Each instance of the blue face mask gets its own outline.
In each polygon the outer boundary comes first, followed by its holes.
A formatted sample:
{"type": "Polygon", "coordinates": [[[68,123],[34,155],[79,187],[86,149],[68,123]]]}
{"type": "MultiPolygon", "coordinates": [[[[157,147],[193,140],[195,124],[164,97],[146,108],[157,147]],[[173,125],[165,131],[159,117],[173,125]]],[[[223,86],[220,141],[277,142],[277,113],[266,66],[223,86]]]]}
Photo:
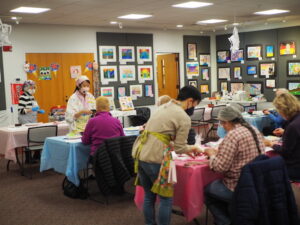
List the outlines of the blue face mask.
{"type": "Polygon", "coordinates": [[[227,132],[221,124],[219,123],[217,131],[217,135],[221,138],[224,138],[226,136],[227,132]]]}

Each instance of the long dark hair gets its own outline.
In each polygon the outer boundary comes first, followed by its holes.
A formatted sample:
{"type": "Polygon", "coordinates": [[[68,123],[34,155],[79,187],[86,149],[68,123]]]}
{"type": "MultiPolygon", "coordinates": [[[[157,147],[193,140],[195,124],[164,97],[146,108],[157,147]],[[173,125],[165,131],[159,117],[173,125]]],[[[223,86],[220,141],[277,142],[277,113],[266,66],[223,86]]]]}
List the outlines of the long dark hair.
{"type": "Polygon", "coordinates": [[[262,152],[262,150],[260,148],[258,136],[256,132],[252,126],[248,123],[245,121],[243,117],[239,117],[235,119],[231,121],[229,121],[235,124],[242,124],[240,125],[248,129],[252,135],[253,139],[255,140],[256,146],[260,155],[262,152]]]}
{"type": "MultiPolygon", "coordinates": [[[[80,88],[83,82],[79,85],[79,88],[77,85],[73,93],[76,93],[74,92],[79,91],[80,88]]],[[[87,81],[90,85],[90,81],[88,80],[84,80],[87,81]]]]}

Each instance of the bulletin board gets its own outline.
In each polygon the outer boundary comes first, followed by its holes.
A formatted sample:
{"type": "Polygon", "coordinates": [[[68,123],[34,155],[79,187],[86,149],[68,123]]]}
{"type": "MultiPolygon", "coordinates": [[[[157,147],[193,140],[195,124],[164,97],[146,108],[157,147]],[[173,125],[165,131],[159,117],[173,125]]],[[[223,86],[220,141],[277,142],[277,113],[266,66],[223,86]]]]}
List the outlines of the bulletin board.
{"type": "Polygon", "coordinates": [[[97,40],[97,56],[99,65],[100,85],[101,90],[106,87],[113,87],[113,97],[116,107],[119,107],[118,94],[118,89],[123,87],[123,90],[127,96],[130,96],[130,87],[134,85],[141,85],[142,91],[141,96],[137,97],[136,100],[133,99],[134,106],[139,106],[154,105],[155,103],[154,90],[155,92],[154,75],[154,62],[153,51],[154,53],[153,44],[153,34],[127,33],[119,33],[97,32],[96,36],[97,40]],[[115,60],[104,62],[100,60],[100,46],[111,46],[115,47],[116,51],[115,60]],[[106,66],[111,66],[117,70],[117,78],[113,79],[106,84],[102,82],[101,75],[101,69],[106,66]],[[130,66],[135,68],[135,79],[129,80],[128,79],[127,83],[121,82],[120,75],[120,66],[130,66]],[[120,46],[126,46],[134,50],[134,60],[126,62],[120,60],[120,46]],[[138,71],[141,66],[148,67],[152,68],[152,79],[147,79],[142,82],[140,80],[138,71]],[[151,60],[145,61],[138,60],[138,49],[143,46],[148,47],[151,51],[150,55],[151,60]],[[153,95],[147,96],[148,95],[147,91],[151,86],[153,95]]]}
{"type": "Polygon", "coordinates": [[[4,77],[3,60],[2,48],[0,46],[0,110],[6,110],[6,105],[5,90],[4,77]]]}

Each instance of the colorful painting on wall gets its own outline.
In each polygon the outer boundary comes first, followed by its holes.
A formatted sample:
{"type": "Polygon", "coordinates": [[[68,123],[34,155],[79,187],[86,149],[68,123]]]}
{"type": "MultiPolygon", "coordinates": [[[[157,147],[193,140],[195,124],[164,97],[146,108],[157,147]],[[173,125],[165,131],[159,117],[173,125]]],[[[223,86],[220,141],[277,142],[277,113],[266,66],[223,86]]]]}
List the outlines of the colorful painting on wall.
{"type": "Polygon", "coordinates": [[[138,46],[137,49],[137,55],[138,61],[141,60],[147,62],[151,62],[152,60],[152,47],[140,46],[138,46]]]}
{"type": "Polygon", "coordinates": [[[133,62],[135,61],[135,57],[134,48],[133,46],[119,46],[119,61],[122,62],[133,62]]]}
{"type": "Polygon", "coordinates": [[[275,76],[275,62],[270,62],[272,63],[260,63],[260,76],[275,76]]]}
{"type": "Polygon", "coordinates": [[[190,86],[194,86],[192,87],[198,88],[198,85],[197,80],[188,80],[188,85],[190,86]]]}
{"type": "Polygon", "coordinates": [[[99,46],[99,59],[101,65],[104,62],[116,62],[116,46],[99,46]]]}
{"type": "Polygon", "coordinates": [[[116,81],[118,80],[117,77],[117,66],[102,66],[100,67],[101,73],[101,83],[105,85],[112,81],[116,81]]]}
{"type": "Polygon", "coordinates": [[[138,77],[139,81],[143,83],[146,80],[153,80],[153,73],[152,66],[145,65],[143,66],[138,66],[138,77]]]}
{"type": "Polygon", "coordinates": [[[228,83],[226,81],[222,81],[220,84],[220,90],[223,91],[228,91],[228,83]]]}
{"type": "Polygon", "coordinates": [[[135,67],[134,65],[122,66],[123,65],[119,66],[120,78],[121,83],[127,83],[127,81],[134,81],[136,78],[136,72],[135,67]]]}
{"type": "Polygon", "coordinates": [[[249,65],[248,67],[247,65],[247,74],[250,75],[256,75],[257,73],[257,66],[253,65],[249,65]]]}
{"type": "Polygon", "coordinates": [[[145,97],[153,97],[154,96],[153,91],[153,85],[151,84],[147,84],[144,86],[145,92],[145,97]]]}
{"type": "Polygon", "coordinates": [[[70,66],[70,70],[71,78],[75,79],[82,74],[81,70],[81,66],[79,65],[75,66],[70,66]]]}
{"type": "Polygon", "coordinates": [[[288,55],[292,55],[296,54],[296,45],[295,41],[287,41],[285,42],[281,42],[280,45],[279,49],[280,53],[281,56],[288,55]]]}
{"type": "Polygon", "coordinates": [[[271,58],[274,57],[275,53],[274,52],[274,46],[272,45],[267,45],[266,48],[266,56],[267,58],[271,58]]]}
{"type": "Polygon", "coordinates": [[[289,61],[287,62],[288,66],[287,64],[288,72],[288,76],[295,76],[300,75],[300,61],[289,61]]]}
{"type": "Polygon", "coordinates": [[[230,51],[225,50],[223,51],[217,51],[217,63],[227,63],[228,61],[229,59],[230,61],[230,51]]]}
{"type": "Polygon", "coordinates": [[[235,52],[231,51],[231,61],[234,62],[242,62],[240,61],[244,60],[244,51],[245,50],[241,49],[236,51],[235,52]]]}
{"type": "Polygon", "coordinates": [[[203,81],[204,80],[209,80],[209,69],[207,68],[202,68],[201,71],[203,81]]]}
{"type": "Polygon", "coordinates": [[[252,96],[260,95],[262,92],[263,84],[259,82],[253,82],[245,84],[244,89],[244,90],[252,96]]]}
{"type": "Polygon", "coordinates": [[[234,67],[234,71],[233,69],[234,74],[234,78],[237,79],[241,79],[242,77],[241,71],[241,67],[234,67]]]}
{"type": "Polygon", "coordinates": [[[197,58],[197,45],[192,43],[188,43],[188,50],[187,54],[188,52],[188,57],[186,57],[190,60],[196,60],[197,58]]]}
{"type": "Polygon", "coordinates": [[[114,98],[114,87],[102,87],[101,90],[101,96],[107,97],[110,98],[114,98]]]}
{"type": "Polygon", "coordinates": [[[205,84],[204,85],[200,85],[200,93],[207,94],[209,93],[209,85],[205,84]]]}
{"type": "Polygon", "coordinates": [[[143,96],[142,85],[130,85],[130,97],[131,95],[132,99],[136,99],[136,97],[141,97],[143,96]]]}
{"type": "Polygon", "coordinates": [[[199,58],[200,56],[200,66],[206,66],[210,67],[211,62],[210,61],[210,55],[208,54],[200,54],[199,58]]]}
{"type": "Polygon", "coordinates": [[[248,45],[250,46],[246,46],[247,52],[247,59],[250,60],[257,60],[262,58],[262,45],[248,45]]]}
{"type": "Polygon", "coordinates": [[[230,83],[230,89],[232,93],[236,93],[238,91],[243,91],[244,88],[244,84],[241,82],[238,82],[234,83],[230,83]]]}
{"type": "Polygon", "coordinates": [[[40,67],[39,70],[39,80],[52,80],[51,69],[51,67],[40,67]]]}
{"type": "Polygon", "coordinates": [[[287,88],[291,94],[298,96],[300,96],[300,82],[290,81],[288,81],[287,84],[287,88]]]}
{"type": "Polygon", "coordinates": [[[266,79],[266,88],[276,88],[276,80],[274,79],[266,79]]]}
{"type": "Polygon", "coordinates": [[[230,67],[219,67],[218,70],[218,79],[230,79],[230,67]]]}
{"type": "Polygon", "coordinates": [[[186,69],[187,77],[198,76],[199,76],[199,63],[197,62],[187,62],[186,65],[186,69]]]}
{"type": "Polygon", "coordinates": [[[126,87],[118,87],[118,98],[126,96],[126,87]]]}

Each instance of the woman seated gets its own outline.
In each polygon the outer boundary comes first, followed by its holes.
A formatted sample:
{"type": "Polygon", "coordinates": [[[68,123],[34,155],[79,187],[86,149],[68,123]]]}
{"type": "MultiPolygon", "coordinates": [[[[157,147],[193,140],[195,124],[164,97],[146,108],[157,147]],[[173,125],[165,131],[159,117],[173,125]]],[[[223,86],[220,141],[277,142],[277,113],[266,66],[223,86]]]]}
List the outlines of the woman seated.
{"type": "Polygon", "coordinates": [[[228,106],[219,112],[218,118],[220,121],[220,125],[223,126],[227,133],[224,139],[217,150],[215,149],[206,149],[205,152],[210,158],[210,168],[214,171],[219,172],[223,174],[223,179],[215,181],[205,187],[205,202],[208,208],[212,212],[216,225],[227,224],[231,224],[230,215],[228,208],[232,199],[233,193],[239,179],[242,168],[256,157],[260,152],[264,152],[264,148],[263,139],[258,130],[247,123],[243,118],[240,112],[235,108],[231,106],[228,106]]]}
{"type": "Polygon", "coordinates": [[[266,145],[271,147],[284,158],[287,166],[289,176],[291,180],[295,180],[300,181],[300,103],[296,97],[289,93],[283,93],[275,98],[273,102],[274,105],[279,114],[287,121],[283,135],[282,140],[283,142],[281,146],[272,142],[265,142],[266,145]]]}
{"type": "Polygon", "coordinates": [[[106,139],[112,138],[114,137],[125,136],[124,133],[123,128],[120,122],[117,118],[112,117],[109,111],[110,109],[109,100],[105,97],[98,97],[96,100],[96,108],[97,112],[94,118],[91,118],[88,122],[82,137],[82,143],[91,145],[91,150],[90,155],[94,155],[96,151],[104,141],[106,139]]]}

